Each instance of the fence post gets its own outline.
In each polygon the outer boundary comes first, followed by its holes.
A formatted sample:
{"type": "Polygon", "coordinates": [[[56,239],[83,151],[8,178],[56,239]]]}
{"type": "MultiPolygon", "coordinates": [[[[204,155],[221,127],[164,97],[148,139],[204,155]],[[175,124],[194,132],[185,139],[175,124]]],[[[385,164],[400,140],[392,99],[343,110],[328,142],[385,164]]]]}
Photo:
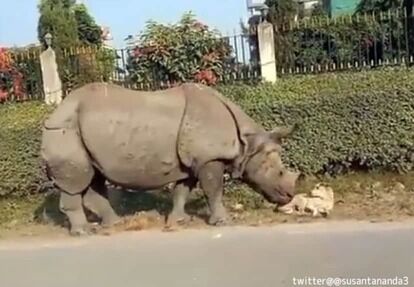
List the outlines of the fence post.
{"type": "Polygon", "coordinates": [[[43,83],[43,88],[45,97],[45,101],[47,105],[59,104],[62,100],[62,83],[58,71],[58,66],[56,60],[56,56],[55,52],[51,46],[52,37],[49,33],[45,35],[45,41],[48,48],[40,54],[40,60],[42,73],[43,83]]]}
{"type": "Polygon", "coordinates": [[[258,26],[258,36],[259,54],[261,70],[261,74],[264,81],[275,83],[277,79],[276,64],[274,35],[273,24],[266,21],[262,21],[258,26]]]}
{"type": "Polygon", "coordinates": [[[407,62],[411,64],[412,62],[412,58],[414,55],[414,1],[412,0],[408,0],[407,2],[407,6],[405,7],[406,11],[406,15],[407,19],[406,23],[407,27],[404,28],[407,30],[408,36],[408,54],[407,56],[408,60],[407,62]]]}

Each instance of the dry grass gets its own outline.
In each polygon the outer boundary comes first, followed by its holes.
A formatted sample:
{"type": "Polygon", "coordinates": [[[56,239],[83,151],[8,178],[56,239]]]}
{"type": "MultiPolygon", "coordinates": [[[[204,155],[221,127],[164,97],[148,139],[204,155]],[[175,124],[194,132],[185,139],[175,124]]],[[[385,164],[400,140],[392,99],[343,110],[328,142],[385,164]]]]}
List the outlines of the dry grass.
{"type": "MultiPolygon", "coordinates": [[[[313,218],[305,216],[285,215],[275,211],[275,206],[267,203],[258,195],[249,189],[241,188],[233,189],[225,194],[225,202],[232,219],[231,225],[258,225],[297,222],[301,223],[322,220],[369,220],[373,222],[403,220],[414,216],[414,174],[399,175],[395,174],[362,174],[358,173],[335,178],[309,178],[302,182],[298,188],[298,192],[308,192],[317,182],[323,182],[331,186],[335,193],[335,208],[328,218],[313,218]]],[[[21,236],[50,236],[66,234],[67,222],[57,209],[58,203],[56,194],[46,198],[39,196],[23,200],[0,200],[0,237],[21,236]],[[47,217],[43,212],[46,207],[47,217]]],[[[165,216],[171,208],[170,194],[163,192],[142,193],[118,193],[113,199],[117,212],[123,216],[122,222],[113,228],[101,230],[97,233],[108,235],[123,231],[137,231],[147,229],[164,229],[165,216]]],[[[188,212],[192,215],[194,220],[182,228],[207,228],[205,221],[208,215],[208,210],[204,198],[200,195],[200,191],[196,191],[191,196],[187,205],[188,212]]],[[[173,231],[178,229],[170,229],[167,231],[173,231]]]]}

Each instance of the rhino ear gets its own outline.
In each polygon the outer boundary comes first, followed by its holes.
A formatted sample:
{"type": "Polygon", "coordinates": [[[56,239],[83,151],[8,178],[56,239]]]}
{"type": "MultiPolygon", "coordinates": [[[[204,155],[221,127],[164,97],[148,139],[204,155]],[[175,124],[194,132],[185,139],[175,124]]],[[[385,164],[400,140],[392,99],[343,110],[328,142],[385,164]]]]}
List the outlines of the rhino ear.
{"type": "Polygon", "coordinates": [[[274,141],[278,143],[281,143],[281,140],[290,136],[297,128],[297,124],[287,127],[279,127],[275,128],[271,133],[270,131],[270,138],[274,141]]]}
{"type": "Polygon", "coordinates": [[[263,148],[265,144],[267,139],[265,134],[253,134],[247,137],[247,151],[246,156],[249,157],[253,156],[254,155],[259,152],[263,148]]]}

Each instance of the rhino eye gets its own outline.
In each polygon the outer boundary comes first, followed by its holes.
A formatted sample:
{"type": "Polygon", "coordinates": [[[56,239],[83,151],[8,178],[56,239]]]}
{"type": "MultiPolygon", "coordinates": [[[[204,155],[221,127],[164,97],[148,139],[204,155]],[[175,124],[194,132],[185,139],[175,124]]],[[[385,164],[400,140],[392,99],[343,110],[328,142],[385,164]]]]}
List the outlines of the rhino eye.
{"type": "Polygon", "coordinates": [[[281,176],[283,176],[284,172],[282,171],[280,171],[279,174],[281,176]]]}

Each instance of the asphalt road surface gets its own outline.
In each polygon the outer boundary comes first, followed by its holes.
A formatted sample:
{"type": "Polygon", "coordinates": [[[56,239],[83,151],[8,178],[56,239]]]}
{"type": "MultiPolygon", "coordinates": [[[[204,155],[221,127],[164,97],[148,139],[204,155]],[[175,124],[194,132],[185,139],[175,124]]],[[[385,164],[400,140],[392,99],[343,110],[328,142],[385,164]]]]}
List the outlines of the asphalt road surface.
{"type": "Polygon", "coordinates": [[[109,237],[95,237],[76,239],[69,238],[52,240],[40,239],[26,239],[19,241],[0,241],[0,287],[64,287],[68,286],[75,287],[113,286],[128,287],[175,286],[179,287],[214,286],[260,287],[299,286],[299,279],[320,280],[304,286],[330,286],[321,282],[329,277],[343,277],[349,280],[375,280],[379,278],[399,280],[396,284],[386,286],[414,286],[414,223],[334,223],[328,223],[289,225],[281,225],[273,227],[240,227],[212,228],[201,230],[187,230],[170,233],[151,231],[146,231],[114,235],[109,237]]]}

